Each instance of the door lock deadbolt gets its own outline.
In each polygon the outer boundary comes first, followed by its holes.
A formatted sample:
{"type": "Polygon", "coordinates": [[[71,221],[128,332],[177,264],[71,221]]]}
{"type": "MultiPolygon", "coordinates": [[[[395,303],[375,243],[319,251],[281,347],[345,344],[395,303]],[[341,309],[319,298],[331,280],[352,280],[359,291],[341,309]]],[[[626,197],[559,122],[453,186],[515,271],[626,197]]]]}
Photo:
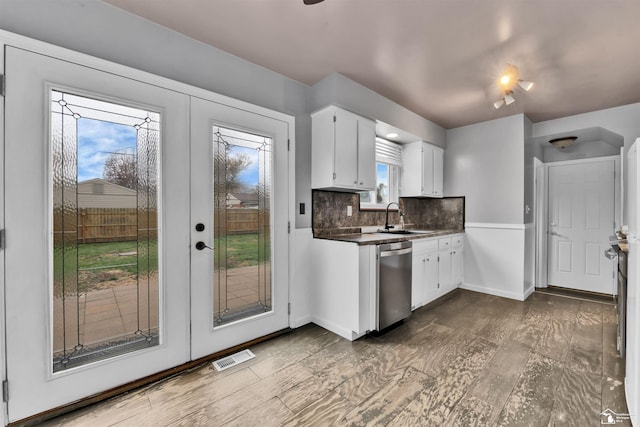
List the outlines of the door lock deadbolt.
{"type": "Polygon", "coordinates": [[[205,230],[205,225],[202,223],[198,223],[197,225],[196,223],[195,229],[196,231],[201,232],[205,230]]]}

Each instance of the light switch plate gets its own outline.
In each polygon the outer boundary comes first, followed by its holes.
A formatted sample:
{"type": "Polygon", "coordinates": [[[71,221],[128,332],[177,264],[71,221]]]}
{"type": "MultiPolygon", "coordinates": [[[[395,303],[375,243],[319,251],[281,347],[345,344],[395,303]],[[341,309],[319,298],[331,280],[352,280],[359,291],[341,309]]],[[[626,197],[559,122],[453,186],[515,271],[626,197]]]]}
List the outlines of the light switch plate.
{"type": "Polygon", "coordinates": [[[352,208],[352,206],[347,206],[347,216],[350,217],[351,217],[353,213],[352,208]]]}

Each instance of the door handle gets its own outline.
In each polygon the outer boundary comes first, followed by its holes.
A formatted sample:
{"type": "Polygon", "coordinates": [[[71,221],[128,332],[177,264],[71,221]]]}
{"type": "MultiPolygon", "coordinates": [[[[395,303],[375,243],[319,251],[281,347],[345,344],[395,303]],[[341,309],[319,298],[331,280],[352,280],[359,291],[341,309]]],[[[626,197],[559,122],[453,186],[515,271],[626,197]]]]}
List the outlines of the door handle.
{"type": "Polygon", "coordinates": [[[196,249],[200,251],[206,248],[213,250],[213,248],[208,246],[203,242],[202,241],[198,241],[195,246],[196,249]]]}
{"type": "Polygon", "coordinates": [[[617,259],[618,255],[616,251],[612,248],[608,248],[608,249],[604,251],[604,253],[605,257],[611,260],[613,260],[617,259]]]}
{"type": "Polygon", "coordinates": [[[566,239],[568,239],[568,237],[561,235],[558,233],[554,231],[549,231],[549,234],[555,236],[566,239]]]}

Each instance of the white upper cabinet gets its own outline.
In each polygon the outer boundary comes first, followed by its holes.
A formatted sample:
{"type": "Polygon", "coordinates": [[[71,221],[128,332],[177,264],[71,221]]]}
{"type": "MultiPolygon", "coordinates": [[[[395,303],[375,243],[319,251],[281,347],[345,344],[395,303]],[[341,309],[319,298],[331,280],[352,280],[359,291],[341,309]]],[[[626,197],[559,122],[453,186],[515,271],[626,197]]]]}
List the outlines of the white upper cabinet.
{"type": "Polygon", "coordinates": [[[404,145],[403,152],[403,169],[401,185],[401,196],[406,197],[426,196],[431,197],[443,197],[443,171],[444,149],[421,141],[404,145]]]}
{"type": "Polygon", "coordinates": [[[375,122],[334,106],[329,106],[312,114],[312,188],[324,189],[367,191],[374,190],[376,185],[375,168],[375,122]]]}
{"type": "Polygon", "coordinates": [[[376,139],[375,122],[366,119],[358,118],[358,188],[361,190],[375,190],[376,186],[376,164],[375,149],[376,139]]]}

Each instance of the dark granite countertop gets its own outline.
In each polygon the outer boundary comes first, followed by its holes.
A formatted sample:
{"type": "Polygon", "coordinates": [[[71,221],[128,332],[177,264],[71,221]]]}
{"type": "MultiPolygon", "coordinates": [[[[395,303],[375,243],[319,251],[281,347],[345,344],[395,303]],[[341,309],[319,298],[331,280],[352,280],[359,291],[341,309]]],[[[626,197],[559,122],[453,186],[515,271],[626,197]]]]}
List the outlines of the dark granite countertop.
{"type": "Polygon", "coordinates": [[[403,241],[428,238],[445,236],[455,234],[464,233],[464,230],[456,230],[450,229],[448,230],[429,230],[428,232],[424,232],[413,234],[398,234],[377,232],[371,233],[332,234],[315,236],[315,238],[338,241],[355,243],[359,245],[373,245],[397,242],[403,241]]]}

